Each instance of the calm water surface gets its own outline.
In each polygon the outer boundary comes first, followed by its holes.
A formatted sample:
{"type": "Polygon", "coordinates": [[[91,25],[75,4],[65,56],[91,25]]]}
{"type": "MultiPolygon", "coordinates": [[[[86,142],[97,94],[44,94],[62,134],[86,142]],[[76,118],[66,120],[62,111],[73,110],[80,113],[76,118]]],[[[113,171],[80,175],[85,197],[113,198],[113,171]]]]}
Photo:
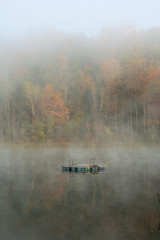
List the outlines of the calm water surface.
{"type": "Polygon", "coordinates": [[[160,231],[158,231],[160,218],[160,204],[156,193],[160,192],[160,149],[142,148],[137,149],[113,148],[109,149],[103,148],[69,148],[50,148],[32,149],[6,148],[0,149],[0,240],[89,240],[105,239],[110,240],[119,240],[160,239],[160,231]],[[84,174],[61,172],[61,164],[70,158],[76,158],[78,163],[88,163],[91,157],[97,157],[100,163],[108,164],[104,173],[94,174],[84,174]]]}

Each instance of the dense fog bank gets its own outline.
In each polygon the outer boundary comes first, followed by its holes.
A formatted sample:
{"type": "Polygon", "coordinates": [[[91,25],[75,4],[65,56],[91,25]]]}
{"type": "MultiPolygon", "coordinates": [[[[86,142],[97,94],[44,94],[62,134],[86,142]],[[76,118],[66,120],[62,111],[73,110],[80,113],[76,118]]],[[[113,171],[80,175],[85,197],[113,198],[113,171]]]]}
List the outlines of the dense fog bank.
{"type": "Polygon", "coordinates": [[[107,143],[113,141],[126,141],[130,140],[155,142],[159,142],[160,135],[160,29],[158,27],[143,31],[126,28],[119,29],[109,28],[104,29],[100,35],[95,38],[87,37],[81,34],[66,34],[62,32],[50,32],[29,36],[23,39],[10,43],[0,43],[0,141],[19,143],[23,142],[74,141],[82,141],[98,143],[102,142],[107,143]]]}

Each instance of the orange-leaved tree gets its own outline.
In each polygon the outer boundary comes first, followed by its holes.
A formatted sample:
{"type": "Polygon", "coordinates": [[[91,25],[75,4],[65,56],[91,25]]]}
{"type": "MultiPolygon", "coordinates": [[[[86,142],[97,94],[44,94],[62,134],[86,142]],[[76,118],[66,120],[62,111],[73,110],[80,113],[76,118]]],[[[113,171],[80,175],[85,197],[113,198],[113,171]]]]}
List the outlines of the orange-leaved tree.
{"type": "Polygon", "coordinates": [[[44,119],[47,118],[52,118],[52,125],[65,122],[68,118],[69,117],[69,113],[68,109],[65,105],[60,93],[55,93],[53,88],[52,85],[48,84],[44,87],[40,103],[40,108],[44,119]]]}

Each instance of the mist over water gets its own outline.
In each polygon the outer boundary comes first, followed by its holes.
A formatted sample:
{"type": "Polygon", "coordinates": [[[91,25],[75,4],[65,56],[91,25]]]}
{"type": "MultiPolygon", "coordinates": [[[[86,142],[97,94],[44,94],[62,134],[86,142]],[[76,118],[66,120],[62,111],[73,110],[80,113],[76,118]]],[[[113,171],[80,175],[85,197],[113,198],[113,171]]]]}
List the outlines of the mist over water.
{"type": "Polygon", "coordinates": [[[139,1],[115,0],[83,0],[79,1],[67,0],[56,1],[48,0],[14,0],[0,2],[0,159],[0,240],[152,240],[160,239],[160,96],[160,35],[159,0],[143,0],[139,1]],[[62,165],[75,158],[78,164],[88,164],[93,157],[97,159],[99,164],[103,164],[107,167],[104,172],[92,173],[62,172],[62,165]]]}
{"type": "Polygon", "coordinates": [[[18,148],[0,148],[0,207],[1,211],[0,218],[0,239],[4,240],[37,239],[43,240],[58,239],[64,240],[75,239],[107,239],[111,240],[122,239],[159,239],[159,233],[158,229],[160,218],[160,205],[157,196],[159,189],[160,182],[159,175],[160,169],[159,162],[160,150],[157,148],[105,148],[87,147],[83,148],[79,147],[59,148],[29,148],[25,149],[16,147],[18,148]],[[104,173],[94,174],[83,174],[62,172],[61,164],[70,158],[75,158],[78,163],[88,163],[91,157],[96,157],[100,163],[106,164],[106,169],[104,173]]]}

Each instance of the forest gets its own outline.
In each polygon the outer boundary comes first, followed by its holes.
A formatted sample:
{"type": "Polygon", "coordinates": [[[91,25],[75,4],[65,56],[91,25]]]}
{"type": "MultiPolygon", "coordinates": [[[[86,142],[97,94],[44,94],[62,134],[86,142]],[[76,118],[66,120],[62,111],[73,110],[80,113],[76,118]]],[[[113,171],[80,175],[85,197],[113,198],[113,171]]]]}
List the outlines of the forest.
{"type": "Polygon", "coordinates": [[[60,142],[74,142],[107,143],[117,141],[134,141],[151,142],[156,143],[160,141],[160,28],[156,27],[148,30],[137,30],[130,27],[124,27],[120,28],[104,28],[102,32],[96,37],[89,37],[81,33],[74,34],[61,32],[51,31],[40,33],[36,33],[11,42],[0,42],[0,143],[24,143],[33,142],[37,143],[60,142]]]}

